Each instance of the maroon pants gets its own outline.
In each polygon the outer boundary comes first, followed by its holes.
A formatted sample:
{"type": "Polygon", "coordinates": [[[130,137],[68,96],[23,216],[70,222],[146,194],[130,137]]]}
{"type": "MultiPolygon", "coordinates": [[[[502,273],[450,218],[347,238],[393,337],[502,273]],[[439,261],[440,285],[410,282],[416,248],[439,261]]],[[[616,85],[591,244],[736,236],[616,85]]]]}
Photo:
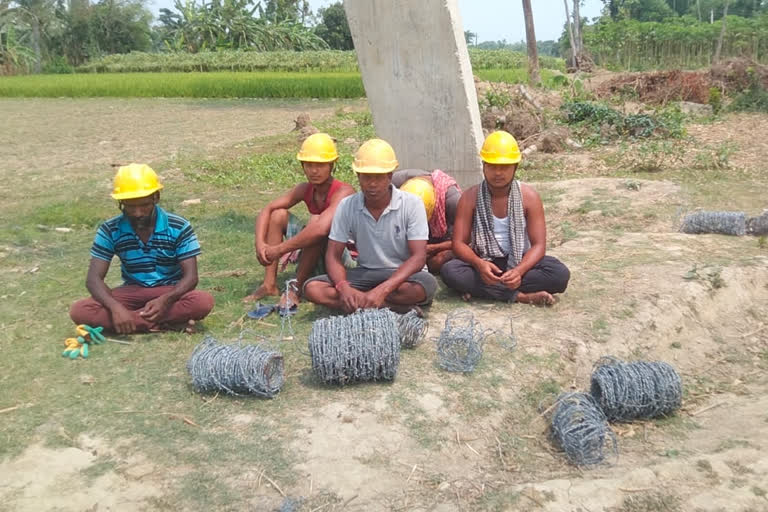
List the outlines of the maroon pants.
{"type": "MultiPolygon", "coordinates": [[[[183,324],[190,320],[198,320],[204,318],[212,309],[215,303],[212,295],[204,291],[194,290],[185,294],[170,307],[164,318],[155,324],[150,323],[139,315],[139,311],[151,300],[171,291],[174,286],[143,287],[136,285],[125,285],[112,289],[112,296],[129,310],[133,312],[133,318],[137,332],[146,332],[161,325],[174,324],[183,324]]],[[[110,310],[92,298],[76,301],[70,308],[70,317],[77,324],[86,324],[92,326],[103,326],[105,330],[114,331],[110,310]]]]}

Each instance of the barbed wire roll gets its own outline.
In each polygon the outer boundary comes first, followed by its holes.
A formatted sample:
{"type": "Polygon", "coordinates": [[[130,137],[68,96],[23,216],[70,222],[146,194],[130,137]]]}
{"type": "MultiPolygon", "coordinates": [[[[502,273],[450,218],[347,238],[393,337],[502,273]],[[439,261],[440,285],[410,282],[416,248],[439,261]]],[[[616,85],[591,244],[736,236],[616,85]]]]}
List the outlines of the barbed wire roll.
{"type": "Polygon", "coordinates": [[[551,422],[551,436],[557,446],[564,450],[567,458],[572,464],[583,466],[599,464],[605,460],[607,446],[618,458],[618,446],[615,435],[608,426],[605,415],[594,398],[589,394],[577,392],[562,393],[557,399],[551,422]]]}
{"type": "Polygon", "coordinates": [[[195,349],[187,364],[194,388],[199,392],[222,391],[232,395],[251,394],[272,398],[278,394],[284,384],[284,365],[283,356],[278,352],[255,345],[245,345],[241,343],[221,344],[211,336],[207,336],[195,349]]]}
{"type": "Polygon", "coordinates": [[[428,324],[414,309],[404,314],[398,316],[397,320],[400,339],[400,344],[401,348],[413,349],[417,347],[423,340],[426,334],[428,324]]]}
{"type": "Polygon", "coordinates": [[[611,357],[604,357],[598,361],[591,377],[590,392],[602,409],[609,421],[619,421],[623,422],[669,415],[678,409],[682,403],[682,379],[675,369],[666,362],[623,362],[611,357]]]}
{"type": "Polygon", "coordinates": [[[710,211],[699,211],[688,214],[684,217],[681,228],[681,232],[689,234],[722,234],[727,235],[742,236],[746,234],[746,215],[742,212],[710,211]]]}
{"type": "Polygon", "coordinates": [[[462,309],[447,316],[444,328],[436,341],[437,345],[438,361],[439,366],[447,371],[468,373],[473,371],[482,357],[484,340],[487,334],[476,320],[472,311],[468,309],[462,309]]]}
{"type": "Polygon", "coordinates": [[[395,378],[398,369],[400,356],[400,336],[395,313],[387,309],[365,309],[346,316],[336,316],[316,320],[313,324],[308,340],[313,370],[320,380],[326,383],[344,384],[362,381],[391,380],[395,378]]]}
{"type": "Polygon", "coordinates": [[[747,220],[747,232],[752,235],[757,236],[761,236],[768,235],[768,211],[765,211],[762,215],[751,218],[747,220]]]}

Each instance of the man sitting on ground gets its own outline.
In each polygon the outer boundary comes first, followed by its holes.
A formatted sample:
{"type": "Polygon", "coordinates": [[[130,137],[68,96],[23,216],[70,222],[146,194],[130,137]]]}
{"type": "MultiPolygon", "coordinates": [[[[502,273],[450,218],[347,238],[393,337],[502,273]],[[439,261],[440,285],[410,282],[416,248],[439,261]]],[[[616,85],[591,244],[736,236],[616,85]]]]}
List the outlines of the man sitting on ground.
{"type": "Polygon", "coordinates": [[[342,199],[353,194],[354,190],[350,185],[335,179],[332,175],[338,155],[334,141],[327,133],[316,133],[306,139],[297,155],[307,179],[307,183],[300,183],[266,205],[257,217],[255,224],[255,251],[260,264],[266,267],[264,281],[254,293],[246,297],[245,301],[258,300],[266,296],[280,295],[277,285],[278,262],[282,256],[301,250],[297,268],[297,289],[289,292],[291,296],[281,298],[281,304],[298,304],[300,300],[299,294],[305,281],[317,271],[318,263],[322,264],[328,235],[336,208],[342,199]],[[305,228],[289,210],[303,200],[310,214],[309,222],[305,228]]]}
{"type": "Polygon", "coordinates": [[[398,165],[394,151],[388,143],[380,139],[372,139],[363,144],[356,153],[353,168],[357,174],[361,191],[343,200],[336,211],[329,237],[326,261],[327,274],[308,280],[304,287],[304,295],[312,302],[350,313],[358,309],[386,307],[398,312],[405,312],[430,303],[437,288],[436,279],[425,270],[428,227],[424,205],[416,196],[401,191],[392,186],[392,173],[398,165]],[[358,252],[358,267],[347,270],[342,263],[342,254],[349,239],[355,240],[358,252]]]}
{"type": "Polygon", "coordinates": [[[454,258],[451,239],[457,206],[461,195],[461,191],[455,179],[438,169],[431,172],[418,169],[398,170],[393,175],[392,183],[403,191],[411,193],[420,197],[425,206],[429,225],[429,238],[427,246],[427,265],[430,272],[438,275],[444,263],[454,258]]]}
{"type": "Polygon", "coordinates": [[[508,132],[498,131],[487,135],[480,154],[483,161],[484,180],[481,184],[470,188],[464,192],[459,202],[453,233],[453,251],[457,258],[445,264],[441,271],[442,280],[450,287],[459,291],[465,300],[475,297],[551,306],[555,301],[552,294],[561,293],[566,289],[570,275],[568,268],[554,257],[546,256],[546,227],[542,202],[538,193],[531,187],[514,179],[521,156],[516,140],[508,132]]]}
{"type": "Polygon", "coordinates": [[[71,305],[70,316],[75,323],[101,327],[122,334],[181,328],[192,329],[195,320],[203,319],[213,308],[214,300],[210,293],[194,290],[198,282],[197,258],[201,251],[197,238],[188,221],[181,217],[167,212],[157,205],[162,187],[155,172],[148,165],[132,164],[120,168],[115,176],[112,197],[117,200],[122,214],[103,223],[98,230],[92,248],[86,283],[91,298],[80,300],[71,305]],[[103,282],[115,254],[120,260],[124,285],[111,289],[103,282]]]}

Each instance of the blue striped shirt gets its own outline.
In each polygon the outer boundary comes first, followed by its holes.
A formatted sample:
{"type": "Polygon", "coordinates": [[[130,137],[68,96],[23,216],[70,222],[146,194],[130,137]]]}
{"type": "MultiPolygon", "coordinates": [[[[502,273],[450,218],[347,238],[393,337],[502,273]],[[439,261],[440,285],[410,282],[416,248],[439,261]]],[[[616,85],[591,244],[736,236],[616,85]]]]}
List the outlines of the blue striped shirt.
{"type": "Polygon", "coordinates": [[[110,262],[115,254],[120,258],[122,276],[126,284],[130,284],[151,287],[176,284],[183,276],[179,261],[198,256],[201,252],[198,240],[189,222],[180,216],[168,213],[157,205],[155,229],[146,244],[139,238],[125,215],[118,216],[104,222],[98,229],[91,251],[91,257],[110,262]]]}

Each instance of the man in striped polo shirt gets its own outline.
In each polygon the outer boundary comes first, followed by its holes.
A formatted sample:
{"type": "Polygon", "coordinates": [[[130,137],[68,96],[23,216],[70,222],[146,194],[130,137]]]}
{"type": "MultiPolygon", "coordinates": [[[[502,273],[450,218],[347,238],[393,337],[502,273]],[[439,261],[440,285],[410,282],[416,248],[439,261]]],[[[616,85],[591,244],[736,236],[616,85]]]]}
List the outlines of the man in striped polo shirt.
{"type": "Polygon", "coordinates": [[[179,328],[191,329],[196,321],[203,318],[213,309],[214,299],[209,293],[195,290],[198,280],[197,263],[200,247],[195,233],[186,219],[167,212],[158,206],[159,190],[163,188],[153,170],[148,165],[132,164],[120,168],[115,178],[112,197],[118,201],[122,214],[103,223],[97,232],[91,251],[91,259],[86,280],[86,286],[92,298],[80,300],[71,305],[70,316],[75,323],[97,326],[122,334],[179,328]],[[104,281],[114,255],[120,259],[124,284],[111,290],[104,281]]]}

